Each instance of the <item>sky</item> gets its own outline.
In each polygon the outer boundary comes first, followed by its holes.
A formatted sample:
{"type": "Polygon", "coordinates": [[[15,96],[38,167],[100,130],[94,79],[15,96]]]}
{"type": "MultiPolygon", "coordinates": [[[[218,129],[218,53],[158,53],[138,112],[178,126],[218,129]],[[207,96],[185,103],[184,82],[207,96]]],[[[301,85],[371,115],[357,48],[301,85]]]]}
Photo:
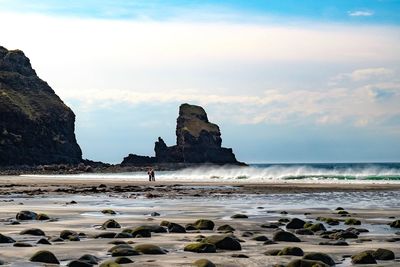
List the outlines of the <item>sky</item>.
{"type": "Polygon", "coordinates": [[[175,130],[179,104],[186,102],[203,106],[207,111],[209,119],[220,126],[224,146],[233,148],[238,160],[253,163],[304,162],[399,162],[400,156],[400,0],[288,0],[222,1],[85,0],[58,1],[54,0],[0,0],[0,45],[10,49],[21,49],[30,59],[35,70],[76,113],[76,136],[86,158],[119,164],[129,153],[153,155],[154,142],[161,135],[169,146],[175,144],[175,130]]]}

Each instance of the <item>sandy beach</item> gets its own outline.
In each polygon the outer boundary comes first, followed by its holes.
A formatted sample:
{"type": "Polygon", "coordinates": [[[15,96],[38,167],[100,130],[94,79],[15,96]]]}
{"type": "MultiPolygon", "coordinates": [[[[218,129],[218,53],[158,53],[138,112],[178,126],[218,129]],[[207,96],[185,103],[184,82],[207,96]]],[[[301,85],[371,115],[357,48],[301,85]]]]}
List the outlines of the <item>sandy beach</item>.
{"type": "MultiPolygon", "coordinates": [[[[11,238],[16,242],[0,244],[0,259],[8,266],[42,266],[42,263],[28,261],[38,251],[47,250],[54,254],[62,266],[86,266],[70,264],[85,254],[96,256],[99,264],[117,259],[107,251],[120,242],[128,244],[134,250],[137,245],[146,244],[156,245],[164,254],[159,255],[140,253],[134,256],[125,256],[134,262],[120,266],[192,266],[196,260],[207,259],[219,266],[286,266],[291,261],[303,258],[299,254],[275,256],[270,255],[289,247],[298,247],[304,255],[314,252],[326,253],[338,266],[352,266],[351,256],[367,250],[388,249],[394,253],[396,258],[400,255],[399,230],[387,224],[400,218],[400,208],[397,204],[400,186],[396,184],[314,184],[290,183],[262,184],[250,183],[167,181],[150,183],[146,181],[119,181],[103,179],[93,180],[78,179],[68,180],[38,177],[2,176],[0,180],[0,234],[11,238]],[[184,251],[185,245],[207,243],[206,238],[215,235],[228,237],[228,245],[214,244],[215,253],[200,253],[184,251]],[[151,237],[122,235],[115,237],[118,233],[141,226],[150,227],[151,237]],[[29,211],[49,216],[47,220],[17,220],[16,215],[22,211],[29,211]],[[193,224],[199,219],[210,220],[215,224],[209,230],[193,228],[193,224]],[[281,241],[277,236],[279,230],[294,234],[301,242],[281,241]],[[101,228],[107,220],[115,220],[120,228],[101,228]],[[20,234],[26,229],[39,229],[45,232],[38,235],[20,234]],[[71,230],[76,236],[60,239],[63,230],[71,230]],[[230,250],[229,241],[240,244],[240,250],[230,250]],[[291,227],[294,218],[309,224],[291,227]],[[310,226],[322,223],[324,229],[315,229],[310,226]],[[325,218],[330,218],[338,224],[330,226],[325,218]],[[50,244],[37,244],[41,238],[48,240],[50,244]],[[103,210],[113,210],[115,214],[103,214],[103,210]],[[345,221],[350,218],[355,219],[353,226],[345,221]],[[179,224],[177,233],[169,226],[179,224]],[[346,211],[344,215],[339,214],[339,205],[346,211]],[[345,241],[346,245],[338,245],[337,241],[345,241]],[[21,243],[26,245],[22,247],[15,247],[21,243]],[[237,213],[239,218],[230,218],[237,213]],[[332,245],[321,245],[322,241],[332,245]],[[339,234],[354,233],[347,236],[339,234]]],[[[400,266],[396,259],[378,260],[379,266],[400,266]]]]}

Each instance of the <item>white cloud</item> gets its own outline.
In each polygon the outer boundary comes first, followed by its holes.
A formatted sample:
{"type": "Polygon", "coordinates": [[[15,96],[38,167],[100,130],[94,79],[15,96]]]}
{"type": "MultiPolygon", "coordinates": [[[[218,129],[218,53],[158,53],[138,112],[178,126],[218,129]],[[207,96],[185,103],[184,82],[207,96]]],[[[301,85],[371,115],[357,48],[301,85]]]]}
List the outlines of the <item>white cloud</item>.
{"type": "Polygon", "coordinates": [[[373,16],[374,14],[374,12],[372,11],[361,10],[358,10],[354,11],[349,11],[348,14],[349,16],[360,17],[360,16],[363,17],[373,16]]]}
{"type": "Polygon", "coordinates": [[[349,73],[342,73],[331,78],[331,82],[334,86],[335,85],[339,82],[346,81],[350,80],[356,82],[368,80],[384,80],[389,78],[393,76],[394,75],[394,71],[395,70],[387,68],[381,67],[379,68],[369,68],[357,69],[349,73]]]}

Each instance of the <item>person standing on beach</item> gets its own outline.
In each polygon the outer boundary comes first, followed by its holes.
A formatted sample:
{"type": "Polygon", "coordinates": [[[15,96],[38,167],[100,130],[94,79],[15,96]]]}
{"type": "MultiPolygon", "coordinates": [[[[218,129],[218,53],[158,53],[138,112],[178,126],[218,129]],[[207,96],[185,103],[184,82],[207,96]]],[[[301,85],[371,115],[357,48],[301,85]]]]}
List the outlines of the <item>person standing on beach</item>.
{"type": "Polygon", "coordinates": [[[154,181],[155,181],[155,173],[154,169],[151,169],[151,180],[154,181]]]}
{"type": "Polygon", "coordinates": [[[150,183],[152,180],[152,170],[150,167],[147,172],[149,179],[150,183]]]}

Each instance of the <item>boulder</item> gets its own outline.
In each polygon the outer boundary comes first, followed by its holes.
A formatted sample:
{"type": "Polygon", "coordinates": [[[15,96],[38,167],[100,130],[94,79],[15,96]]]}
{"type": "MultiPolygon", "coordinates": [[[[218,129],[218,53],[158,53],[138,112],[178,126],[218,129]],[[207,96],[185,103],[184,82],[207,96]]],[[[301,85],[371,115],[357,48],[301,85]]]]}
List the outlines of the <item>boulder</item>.
{"type": "Polygon", "coordinates": [[[301,248],[297,247],[284,247],[278,254],[278,256],[288,255],[295,256],[303,256],[304,254],[303,250],[301,248]]]}
{"type": "Polygon", "coordinates": [[[115,238],[115,237],[117,234],[113,232],[100,232],[102,233],[95,234],[94,237],[95,239],[104,238],[115,238]]]}
{"type": "Polygon", "coordinates": [[[125,232],[129,233],[134,237],[140,237],[144,238],[147,237],[151,237],[151,230],[146,226],[138,226],[140,227],[124,229],[123,232],[125,232]]]}
{"type": "Polygon", "coordinates": [[[115,263],[121,264],[125,264],[132,263],[135,262],[130,259],[126,257],[118,257],[115,259],[115,263]]]}
{"type": "Polygon", "coordinates": [[[33,247],[33,246],[32,244],[19,241],[15,243],[12,245],[15,247],[33,247]]]}
{"type": "Polygon", "coordinates": [[[110,260],[108,260],[100,264],[100,267],[122,267],[122,266],[114,261],[110,260]]]}
{"type": "Polygon", "coordinates": [[[193,264],[194,266],[199,267],[216,267],[216,265],[212,262],[210,260],[204,259],[198,259],[200,260],[196,260],[193,264]]]}
{"type": "Polygon", "coordinates": [[[59,260],[56,257],[52,252],[44,250],[40,250],[42,251],[37,251],[30,259],[30,261],[34,262],[38,262],[52,264],[60,264],[59,260]]]}
{"type": "MultiPolygon", "coordinates": [[[[23,210],[25,211],[21,211],[16,214],[16,219],[19,220],[36,220],[37,218],[37,213],[30,211],[29,211],[23,210]]],[[[0,48],[1,50],[1,46],[0,48]]]]}
{"type": "Polygon", "coordinates": [[[349,218],[345,220],[344,224],[349,225],[361,225],[361,221],[353,218],[349,218]]]}
{"type": "Polygon", "coordinates": [[[309,229],[314,232],[322,231],[326,231],[326,230],[325,226],[321,223],[314,223],[316,224],[312,224],[309,226],[305,228],[309,229]]]}
{"type": "Polygon", "coordinates": [[[241,246],[238,240],[230,236],[226,235],[212,235],[207,237],[201,242],[208,243],[215,245],[217,249],[230,250],[241,250],[241,246]]]}
{"type": "Polygon", "coordinates": [[[40,221],[46,220],[50,220],[50,218],[47,214],[41,213],[39,213],[36,218],[36,220],[42,220],[40,221]]]}
{"type": "Polygon", "coordinates": [[[196,229],[201,230],[213,230],[215,225],[213,221],[205,219],[199,219],[201,220],[197,220],[193,225],[196,229]]]}
{"type": "Polygon", "coordinates": [[[105,209],[101,211],[101,213],[109,215],[115,215],[116,213],[114,210],[110,209],[105,209]]]}
{"type": "Polygon", "coordinates": [[[78,236],[78,233],[74,231],[70,230],[64,230],[60,232],[60,238],[64,239],[68,239],[72,236],[78,236]]]}
{"type": "Polygon", "coordinates": [[[121,225],[116,221],[112,219],[110,219],[106,221],[102,224],[102,228],[104,229],[111,228],[121,228],[121,225]]]}
{"type": "Polygon", "coordinates": [[[293,234],[289,232],[283,231],[278,231],[274,233],[273,237],[273,241],[293,242],[301,242],[301,240],[293,234]]]}
{"type": "Polygon", "coordinates": [[[249,217],[247,215],[243,214],[235,214],[230,217],[233,219],[246,219],[249,217]]]}
{"type": "Polygon", "coordinates": [[[69,267],[91,267],[94,265],[87,262],[79,260],[72,260],[74,261],[70,261],[67,265],[69,267]]]}
{"type": "Polygon", "coordinates": [[[375,264],[377,263],[374,257],[370,251],[363,251],[365,252],[361,252],[352,256],[351,255],[351,260],[353,264],[375,264]]]}
{"type": "Polygon", "coordinates": [[[395,259],[395,255],[393,251],[386,249],[378,248],[380,249],[378,249],[372,253],[373,257],[377,260],[393,260],[395,259]]]}
{"type": "Polygon", "coordinates": [[[281,250],[279,249],[270,249],[272,250],[268,250],[263,253],[264,255],[271,256],[278,256],[278,254],[279,254],[281,250]]]}
{"type": "Polygon", "coordinates": [[[296,259],[294,260],[293,260],[286,265],[286,267],[328,267],[330,266],[322,262],[318,261],[302,259],[296,259]]]}
{"type": "Polygon", "coordinates": [[[97,257],[93,255],[89,254],[86,254],[82,255],[79,259],[80,261],[84,261],[94,265],[98,264],[100,261],[101,260],[97,257]]]}
{"type": "Polygon", "coordinates": [[[295,229],[295,234],[302,235],[314,235],[314,232],[310,229],[297,229],[296,231],[295,229]]]}
{"type": "Polygon", "coordinates": [[[43,238],[41,238],[41,239],[37,241],[37,244],[51,245],[51,244],[47,239],[43,238]]]}
{"type": "Polygon", "coordinates": [[[391,224],[390,222],[390,227],[395,228],[400,228],[400,220],[397,220],[393,221],[391,224]]]}
{"type": "Polygon", "coordinates": [[[252,240],[259,241],[263,241],[264,242],[269,240],[268,237],[267,237],[263,235],[259,235],[261,236],[258,236],[251,238],[252,240]]]}
{"type": "Polygon", "coordinates": [[[305,255],[304,255],[303,259],[309,260],[318,261],[322,262],[328,265],[329,266],[334,266],[335,264],[334,260],[328,255],[324,253],[320,253],[316,252],[317,253],[308,253],[305,255]]]}
{"type": "Polygon", "coordinates": [[[27,229],[20,232],[20,235],[28,235],[41,236],[45,236],[45,232],[40,229],[36,228],[30,228],[32,229],[27,229]]]}
{"type": "Polygon", "coordinates": [[[287,223],[286,228],[289,229],[300,229],[304,227],[305,223],[306,222],[302,220],[297,218],[294,218],[292,219],[287,223]]]}
{"type": "Polygon", "coordinates": [[[133,248],[137,251],[143,254],[150,254],[154,255],[159,254],[166,254],[166,251],[162,249],[158,246],[151,244],[139,244],[141,245],[137,245],[133,248]]]}
{"type": "Polygon", "coordinates": [[[16,241],[12,238],[8,236],[6,236],[0,233],[0,244],[3,243],[15,243],[16,241]]]}
{"type": "Polygon", "coordinates": [[[231,226],[226,224],[225,225],[219,226],[217,229],[217,231],[224,232],[234,232],[235,230],[236,229],[231,226]]]}
{"type": "Polygon", "coordinates": [[[216,247],[214,244],[206,243],[192,243],[190,244],[189,244],[184,247],[184,251],[194,252],[199,253],[215,253],[216,251],[216,247]]]}

